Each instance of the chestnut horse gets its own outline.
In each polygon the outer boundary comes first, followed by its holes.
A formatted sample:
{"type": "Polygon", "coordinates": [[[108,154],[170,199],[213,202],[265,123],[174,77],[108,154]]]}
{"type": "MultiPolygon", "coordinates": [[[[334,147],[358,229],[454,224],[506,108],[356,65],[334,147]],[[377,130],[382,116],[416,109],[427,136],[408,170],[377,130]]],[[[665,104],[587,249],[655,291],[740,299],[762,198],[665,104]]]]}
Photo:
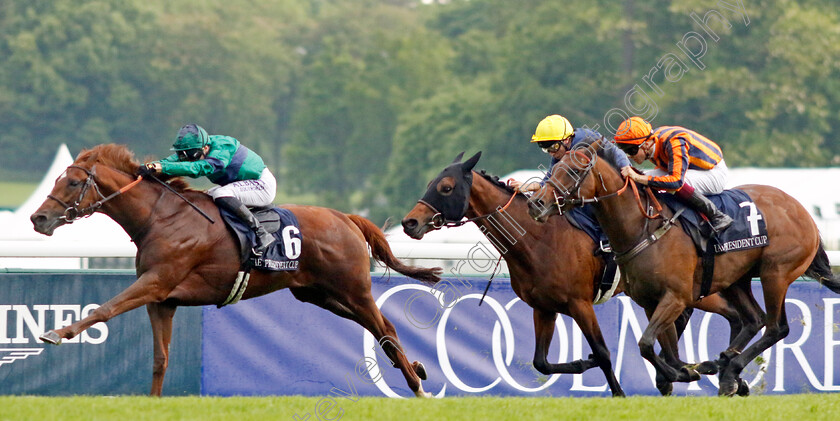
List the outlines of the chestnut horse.
{"type": "MultiPolygon", "coordinates": [[[[472,170],[480,157],[480,153],[461,163],[462,153],[429,184],[426,194],[402,221],[405,234],[419,240],[428,232],[446,225],[460,225],[464,216],[479,226],[504,257],[509,267],[511,287],[519,298],[533,308],[536,342],[533,364],[536,370],[545,375],[560,373],[580,373],[598,366],[604,373],[613,396],[624,396],[612,368],[609,350],[602,335],[593,306],[595,295],[595,284],[599,282],[605,266],[604,260],[595,253],[600,247],[588,234],[572,226],[565,217],[551,219],[544,225],[537,224],[528,214],[527,198],[520,195],[516,197],[513,189],[472,170]],[[557,313],[568,315],[578,324],[593,352],[588,358],[567,363],[553,364],[548,362],[547,356],[554,329],[557,313]]],[[[723,315],[730,323],[733,335],[742,329],[737,311],[718,295],[704,298],[701,309],[723,315]]],[[[670,394],[672,383],[657,379],[657,388],[664,394],[670,394]]],[[[685,363],[672,361],[678,368],[685,363]]],[[[620,284],[615,293],[622,292],[620,284]]]]}
{"type": "MultiPolygon", "coordinates": [[[[682,229],[671,229],[654,242],[647,239],[673,215],[669,209],[663,209],[661,217],[651,224],[645,222],[648,217],[637,209],[637,199],[631,194],[623,194],[625,181],[614,167],[604,159],[597,159],[597,152],[603,147],[602,140],[582,149],[571,151],[553,168],[551,179],[535,196],[530,204],[532,216],[540,219],[589,202],[594,203],[596,216],[617,253],[637,253],[621,265],[626,284],[625,292],[646,311],[649,322],[639,343],[641,354],[670,380],[687,381],[687,372],[674,369],[654,353],[654,340],[675,342],[674,320],[688,307],[697,307],[702,281],[702,267],[691,239],[682,229]],[[552,198],[547,205],[543,198],[552,198]]],[[[832,272],[815,223],[801,204],[777,188],[760,185],[744,185],[737,188],[747,193],[761,211],[766,224],[768,243],[765,247],[734,251],[716,256],[714,274],[710,293],[720,292],[724,294],[748,287],[753,277],[759,276],[763,291],[766,314],[764,318],[765,331],[761,338],[741,352],[753,336],[747,334],[739,335],[721,357],[729,363],[721,368],[719,395],[732,396],[742,383],[740,374],[744,367],[765,350],[786,336],[789,329],[784,303],[789,285],[803,274],[818,280],[834,292],[840,293],[840,278],[832,272]]],[[[746,318],[754,310],[733,301],[746,318]]]]}
{"type": "MultiPolygon", "coordinates": [[[[169,185],[214,219],[215,224],[202,217],[183,200],[159,183],[136,180],[134,174],[140,165],[125,146],[107,144],[83,151],[57,180],[49,197],[31,217],[36,232],[49,235],[58,227],[95,212],[104,213],[121,225],[137,246],[136,265],[137,281],[82,320],[69,326],[43,334],[41,340],[54,344],[74,337],[95,323],[104,322],[120,314],[145,305],[152,323],[154,351],[152,395],[160,395],[167,365],[173,317],[177,306],[218,305],[228,297],[240,266],[238,243],[225,226],[211,198],[203,192],[188,189],[186,183],[179,178],[169,180],[169,185]]],[[[315,206],[283,206],[294,213],[299,222],[303,240],[298,270],[283,272],[265,272],[253,270],[242,299],[252,298],[286,288],[300,301],[312,303],[359,324],[372,333],[393,363],[400,368],[411,390],[418,396],[431,396],[422,389],[421,379],[425,379],[425,370],[420,362],[409,364],[399,342],[393,325],[379,311],[371,294],[369,246],[373,257],[396,271],[429,284],[439,281],[440,268],[426,269],[404,265],[393,254],[380,229],[365,218],[315,206]]]]}

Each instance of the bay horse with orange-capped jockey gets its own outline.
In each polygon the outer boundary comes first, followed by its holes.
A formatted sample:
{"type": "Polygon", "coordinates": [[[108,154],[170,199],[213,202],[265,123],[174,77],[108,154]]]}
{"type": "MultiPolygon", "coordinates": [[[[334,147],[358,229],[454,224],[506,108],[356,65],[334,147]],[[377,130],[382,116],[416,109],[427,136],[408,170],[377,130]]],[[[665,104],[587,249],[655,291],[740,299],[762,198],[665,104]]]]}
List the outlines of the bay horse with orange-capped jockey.
{"type": "MultiPolygon", "coordinates": [[[[528,200],[510,187],[485,174],[473,171],[481,152],[461,163],[462,153],[430,182],[424,196],[402,221],[404,232],[412,238],[420,239],[428,232],[446,226],[457,226],[469,221],[477,225],[505,259],[509,267],[511,287],[519,298],[533,308],[536,343],[533,362],[535,369],[545,375],[560,373],[580,373],[597,366],[603,371],[613,396],[625,395],[613,371],[609,351],[600,329],[594,309],[595,291],[605,267],[605,260],[599,255],[599,245],[588,234],[572,225],[566,217],[552,218],[543,225],[537,223],[528,215],[528,200]],[[588,358],[565,363],[549,363],[547,357],[558,313],[569,315],[578,325],[593,352],[588,358]]],[[[703,299],[698,308],[723,315],[730,323],[732,337],[744,330],[756,333],[761,327],[755,316],[743,325],[735,308],[725,299],[716,294],[703,299]]],[[[657,387],[663,395],[672,391],[671,382],[658,375],[657,387]]],[[[676,359],[677,350],[662,350],[670,362],[678,368],[686,365],[676,359]]],[[[749,300],[753,296],[743,296],[738,293],[728,299],[749,300]]],[[[715,371],[714,364],[704,364],[707,373],[715,371]]],[[[691,312],[687,312],[680,326],[681,331],[691,312]]],[[[616,294],[623,290],[620,284],[615,290],[616,294]]],[[[744,383],[741,393],[749,393],[744,383]]]]}
{"type": "MultiPolygon", "coordinates": [[[[669,380],[688,381],[688,373],[675,369],[654,352],[654,344],[658,337],[663,348],[675,342],[674,322],[687,307],[696,307],[702,290],[702,268],[692,240],[682,229],[665,229],[674,213],[666,207],[657,219],[637,210],[637,201],[625,186],[635,186],[632,181],[625,180],[607,160],[597,158],[597,153],[604,145],[601,140],[580,149],[568,152],[554,167],[551,178],[534,196],[529,204],[532,216],[540,220],[585,203],[593,203],[596,217],[616,252],[628,256],[620,265],[626,281],[625,292],[646,311],[649,322],[639,342],[641,355],[669,380]],[[656,240],[650,240],[655,233],[664,231],[656,240]]],[[[747,194],[762,213],[766,226],[768,242],[764,247],[733,251],[717,255],[709,293],[729,294],[740,289],[748,288],[753,277],[760,277],[765,303],[764,333],[758,340],[747,347],[752,336],[746,334],[738,336],[721,355],[720,395],[731,396],[738,390],[741,383],[740,374],[744,367],[765,350],[789,334],[789,328],[785,308],[785,297],[790,284],[803,275],[816,279],[835,293],[840,293],[840,277],[832,273],[816,224],[801,204],[778,188],[761,185],[746,185],[737,187],[747,194]]],[[[748,313],[750,308],[738,307],[742,315],[748,313]]]]}
{"type": "MultiPolygon", "coordinates": [[[[216,305],[223,303],[229,295],[240,268],[239,246],[221,220],[218,208],[207,194],[193,190],[180,178],[170,179],[167,185],[134,178],[139,165],[128,148],[108,143],[83,151],[57,180],[48,198],[31,217],[35,230],[50,236],[58,227],[95,212],[104,213],[121,225],[137,246],[136,271],[138,278],[132,285],[81,320],[66,327],[44,333],[40,339],[53,345],[74,337],[95,323],[104,322],[120,314],[145,305],[152,323],[154,350],[154,362],[151,395],[160,395],[168,360],[173,317],[177,306],[216,305]],[[207,215],[208,219],[199,218],[191,203],[207,215]]],[[[381,230],[365,218],[325,208],[310,206],[283,206],[297,217],[303,239],[298,270],[272,273],[253,269],[242,299],[254,298],[287,287],[298,300],[312,303],[359,324],[372,333],[390,359],[402,372],[410,388],[417,396],[429,397],[420,384],[426,377],[425,369],[419,362],[409,363],[399,342],[393,325],[382,315],[371,295],[369,248],[373,257],[396,271],[429,284],[439,281],[440,268],[427,269],[405,265],[394,256],[381,230]]]]}

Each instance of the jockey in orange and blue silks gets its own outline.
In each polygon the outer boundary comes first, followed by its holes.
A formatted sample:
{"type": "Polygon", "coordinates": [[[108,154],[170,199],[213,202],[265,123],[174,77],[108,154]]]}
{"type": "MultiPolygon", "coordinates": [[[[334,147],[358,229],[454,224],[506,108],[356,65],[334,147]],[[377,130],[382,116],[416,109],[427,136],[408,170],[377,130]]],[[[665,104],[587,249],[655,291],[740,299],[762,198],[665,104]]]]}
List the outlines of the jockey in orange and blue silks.
{"type": "Polygon", "coordinates": [[[732,219],[723,213],[703,195],[721,193],[725,188],[728,172],[720,147],[714,142],[694,131],[678,126],[665,126],[653,129],[648,122],[639,117],[632,117],[621,123],[614,138],[617,146],[623,150],[632,160],[639,164],[648,159],[657,166],[654,170],[646,171],[644,175],[637,174],[630,166],[621,169],[622,175],[644,185],[671,192],[707,217],[716,231],[723,230],[732,223],[732,219]]]}

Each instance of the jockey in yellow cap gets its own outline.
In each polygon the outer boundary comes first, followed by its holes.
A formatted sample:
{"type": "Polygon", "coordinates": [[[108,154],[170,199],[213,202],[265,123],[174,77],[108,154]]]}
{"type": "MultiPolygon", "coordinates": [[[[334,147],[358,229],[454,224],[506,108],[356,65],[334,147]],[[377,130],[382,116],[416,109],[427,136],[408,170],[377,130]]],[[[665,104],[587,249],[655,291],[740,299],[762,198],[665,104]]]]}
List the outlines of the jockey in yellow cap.
{"type": "MultiPolygon", "coordinates": [[[[565,153],[583,142],[592,142],[604,138],[598,132],[590,129],[582,128],[575,129],[565,117],[556,114],[545,117],[538,125],[531,139],[531,143],[536,143],[543,151],[551,156],[550,169],[562,158],[565,153]]],[[[606,159],[618,168],[631,165],[626,156],[622,153],[609,142],[604,142],[603,154],[606,159]]],[[[521,182],[514,180],[509,181],[510,185],[524,192],[535,191],[545,184],[551,175],[549,170],[541,182],[526,183],[523,187],[521,182]]]]}

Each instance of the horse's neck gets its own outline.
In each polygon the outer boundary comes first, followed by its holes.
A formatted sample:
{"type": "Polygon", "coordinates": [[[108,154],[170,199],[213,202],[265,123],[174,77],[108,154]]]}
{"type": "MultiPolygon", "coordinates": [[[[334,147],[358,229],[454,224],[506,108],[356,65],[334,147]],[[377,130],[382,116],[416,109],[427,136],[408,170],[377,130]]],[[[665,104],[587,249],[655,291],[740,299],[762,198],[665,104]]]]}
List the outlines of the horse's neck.
{"type": "MultiPolygon", "coordinates": [[[[629,186],[622,194],[610,197],[595,203],[595,214],[599,223],[609,239],[614,249],[624,250],[635,245],[645,228],[645,218],[639,211],[634,194],[629,186]]],[[[624,185],[622,178],[613,170],[602,168],[597,168],[592,172],[592,176],[598,178],[596,196],[611,194],[621,189],[624,185]]]]}
{"type": "MultiPolygon", "coordinates": [[[[147,232],[154,212],[159,207],[159,203],[164,193],[162,187],[154,185],[150,182],[142,182],[104,204],[100,210],[120,225],[134,241],[147,232]]],[[[133,181],[126,177],[115,176],[113,184],[110,183],[106,186],[101,186],[103,193],[107,196],[133,181]]]]}
{"type": "MultiPolygon", "coordinates": [[[[515,254],[528,254],[550,230],[543,225],[538,224],[529,216],[526,202],[515,198],[503,212],[498,210],[506,206],[511,199],[510,194],[495,186],[475,172],[471,189],[467,218],[475,218],[481,216],[475,222],[497,249],[503,248],[515,254]]],[[[553,228],[558,229],[571,227],[564,218],[558,216],[563,221],[554,221],[553,228]]]]}

